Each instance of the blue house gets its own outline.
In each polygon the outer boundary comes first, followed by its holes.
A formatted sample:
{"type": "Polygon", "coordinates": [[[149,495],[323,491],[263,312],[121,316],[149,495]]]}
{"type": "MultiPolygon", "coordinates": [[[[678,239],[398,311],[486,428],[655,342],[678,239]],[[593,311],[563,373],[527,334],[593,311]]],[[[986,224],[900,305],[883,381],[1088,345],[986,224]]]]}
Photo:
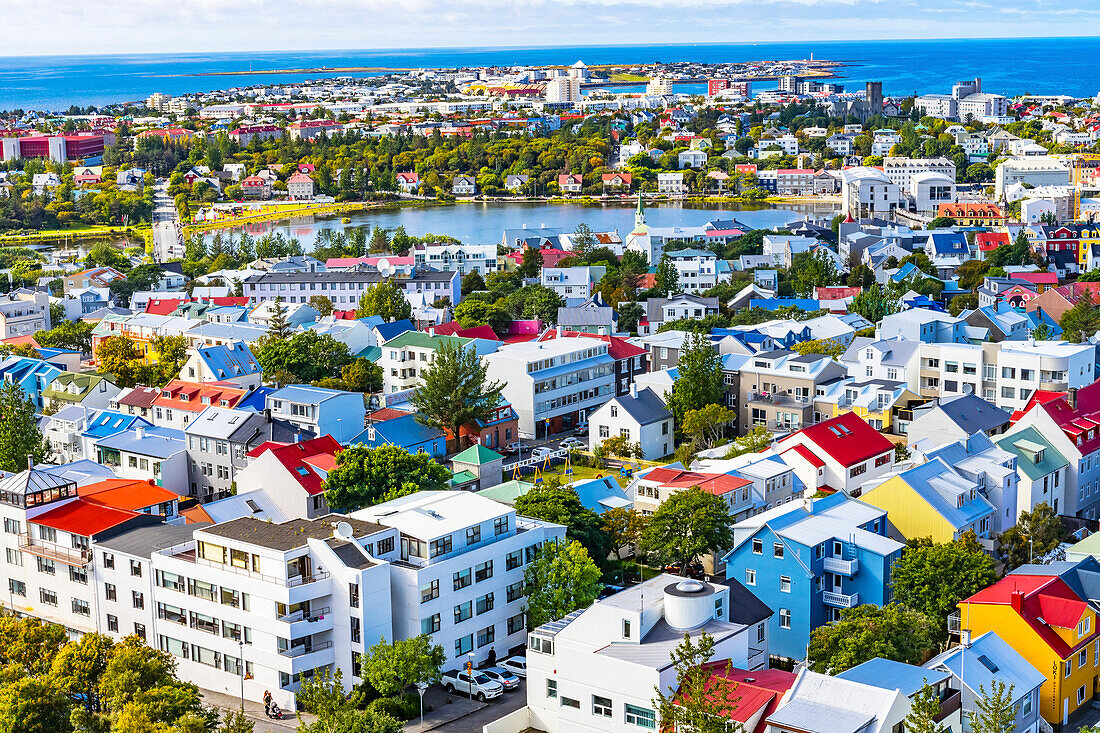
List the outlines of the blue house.
{"type": "Polygon", "coordinates": [[[286,420],[298,427],[311,432],[317,436],[330,435],[344,445],[364,431],[366,409],[362,394],[300,384],[287,386],[269,393],[266,397],[265,408],[270,411],[272,417],[286,420]]]}
{"type": "Polygon", "coordinates": [[[616,479],[610,476],[605,476],[600,478],[585,480],[579,480],[573,483],[572,487],[585,508],[600,514],[614,508],[621,508],[630,509],[633,505],[633,500],[619,484],[616,479]]]}
{"type": "Polygon", "coordinates": [[[446,456],[446,436],[444,432],[423,424],[417,420],[417,413],[410,413],[403,416],[370,424],[361,432],[349,441],[349,445],[362,444],[368,447],[375,448],[384,445],[393,445],[403,448],[411,453],[425,452],[436,458],[446,456]]]}
{"type": "Polygon", "coordinates": [[[735,545],[725,556],[726,576],[740,581],[775,612],[769,623],[771,654],[796,659],[804,659],[812,630],[840,617],[840,610],[868,603],[881,605],[890,602],[890,567],[900,557],[905,545],[886,536],[887,524],[885,511],[839,493],[825,498],[788,502],[734,524],[735,545]]]}
{"type": "Polygon", "coordinates": [[[5,383],[18,385],[39,410],[44,407],[42,393],[54,380],[58,376],[63,373],[62,369],[46,361],[29,357],[10,356],[0,361],[0,378],[5,383]]]}

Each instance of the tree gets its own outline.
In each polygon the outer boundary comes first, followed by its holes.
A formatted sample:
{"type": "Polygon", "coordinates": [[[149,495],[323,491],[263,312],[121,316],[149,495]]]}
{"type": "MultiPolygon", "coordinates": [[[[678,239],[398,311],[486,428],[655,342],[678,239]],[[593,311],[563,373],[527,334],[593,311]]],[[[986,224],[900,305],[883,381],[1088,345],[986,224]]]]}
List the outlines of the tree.
{"type": "Polygon", "coordinates": [[[911,709],[904,721],[904,730],[908,733],[946,733],[947,729],[934,719],[940,715],[941,707],[940,702],[935,690],[926,682],[913,698],[911,709]]]}
{"type": "Polygon", "coordinates": [[[1058,516],[1046,501],[1033,506],[1032,512],[1021,512],[1016,524],[1001,534],[999,539],[1000,553],[1006,572],[1031,562],[1043,562],[1044,557],[1055,550],[1064,541],[1071,538],[1058,516]]]}
{"type": "Polygon", "coordinates": [[[259,340],[254,353],[266,377],[274,378],[278,375],[290,376],[296,381],[310,382],[340,376],[342,369],[353,361],[346,345],[327,334],[319,334],[312,329],[296,332],[290,339],[276,339],[267,334],[259,340]]]}
{"type": "Polygon", "coordinates": [[[327,296],[321,295],[314,295],[309,298],[308,305],[316,311],[320,317],[326,317],[331,316],[334,311],[334,306],[332,301],[327,296]]]}
{"type": "Polygon", "coordinates": [[[21,677],[0,687],[0,733],[64,733],[73,730],[69,719],[69,702],[59,685],[47,676],[21,677]]]}
{"type": "Polygon", "coordinates": [[[512,318],[504,307],[479,300],[467,299],[454,308],[453,312],[454,318],[462,328],[472,328],[483,325],[488,325],[493,328],[496,333],[507,334],[512,318]]]}
{"type": "Polygon", "coordinates": [[[775,437],[762,425],[756,425],[751,432],[733,441],[730,445],[730,449],[724,457],[728,460],[749,453],[756,453],[764,450],[770,446],[775,437]]]}
{"type": "Polygon", "coordinates": [[[523,252],[521,263],[517,269],[518,274],[523,278],[533,278],[538,276],[541,272],[544,263],[544,259],[540,249],[531,247],[526,247],[523,252]]]}
{"type": "Polygon", "coordinates": [[[961,288],[975,292],[982,284],[986,275],[990,268],[989,262],[985,260],[969,260],[959,265],[955,273],[958,279],[958,283],[961,288]]]}
{"type": "Polygon", "coordinates": [[[657,686],[652,702],[658,711],[662,730],[690,730],[694,733],[744,733],[744,725],[731,719],[740,697],[737,691],[737,684],[727,676],[731,666],[727,659],[726,674],[707,666],[714,654],[714,638],[704,631],[696,643],[685,633],[683,640],[670,655],[676,673],[675,684],[666,689],[657,686]]]}
{"type": "Polygon", "coordinates": [[[848,349],[844,343],[834,339],[814,339],[797,343],[793,345],[792,349],[801,355],[807,355],[811,354],[822,355],[837,359],[848,349]]]}
{"type": "Polygon", "coordinates": [[[729,424],[735,420],[736,416],[735,412],[720,404],[714,403],[695,410],[690,410],[685,414],[682,428],[682,432],[707,448],[711,447],[721,440],[729,424]]]}
{"type": "Polygon", "coordinates": [[[936,623],[919,612],[896,603],[881,607],[869,604],[842,610],[840,619],[812,630],[807,659],[810,668],[815,671],[835,675],[876,657],[917,665],[923,662],[927,653],[935,649],[936,623]]]}
{"type": "Polygon", "coordinates": [[[409,399],[419,412],[417,419],[424,424],[449,433],[457,446],[461,440],[461,428],[488,420],[500,403],[503,384],[487,380],[487,366],[478,356],[474,347],[463,347],[459,342],[447,339],[436,351],[433,361],[421,373],[422,385],[409,399]]]}
{"type": "Polygon", "coordinates": [[[133,340],[125,336],[108,336],[101,341],[95,351],[95,356],[100,370],[112,375],[116,384],[121,387],[131,387],[146,381],[156,381],[148,378],[158,376],[158,370],[153,366],[143,363],[145,356],[133,340]]]}
{"type": "Polygon", "coordinates": [[[173,379],[177,378],[189,357],[186,338],[181,335],[178,336],[155,336],[151,343],[151,351],[154,356],[159,377],[152,386],[163,386],[173,379]]]}
{"type": "Polygon", "coordinates": [[[721,358],[708,336],[694,332],[688,339],[678,361],[678,375],[671,395],[666,395],[665,402],[674,416],[676,429],[680,430],[686,415],[689,411],[703,408],[710,404],[721,404],[726,400],[721,358]]]}
{"type": "Polygon", "coordinates": [[[618,311],[619,318],[618,323],[618,330],[630,333],[636,333],[640,322],[645,316],[645,311],[641,304],[635,301],[631,301],[622,305],[618,311]]]}
{"type": "Polygon", "coordinates": [[[223,719],[221,726],[217,729],[216,733],[254,733],[255,723],[242,710],[227,710],[223,719]]]}
{"type": "Polygon", "coordinates": [[[587,224],[581,223],[575,228],[572,238],[572,251],[575,257],[580,260],[585,260],[592,248],[596,246],[597,240],[590,228],[587,224]]]}
{"type": "Polygon", "coordinates": [[[603,440],[597,447],[601,455],[605,458],[608,456],[613,456],[625,459],[636,459],[641,460],[644,456],[644,450],[639,442],[632,442],[626,437],[622,435],[616,435],[603,440]]]}
{"type": "Polygon", "coordinates": [[[941,228],[950,228],[958,225],[957,220],[951,217],[941,216],[937,216],[929,222],[926,228],[930,230],[941,228]]]}
{"type": "Polygon", "coordinates": [[[384,445],[374,448],[355,444],[336,454],[336,466],[329,472],[325,485],[325,495],[329,507],[335,512],[349,512],[422,490],[444,490],[448,488],[450,472],[425,453],[411,454],[403,448],[392,445],[384,445]]]}
{"type": "Polygon", "coordinates": [[[877,282],[853,298],[849,306],[849,312],[856,313],[873,323],[877,323],[884,317],[897,311],[899,307],[897,298],[881,288],[877,282]]]}
{"type": "Polygon", "coordinates": [[[840,282],[840,276],[834,258],[822,249],[817,249],[810,252],[803,252],[794,255],[789,273],[794,291],[801,297],[810,297],[814,292],[815,288],[831,286],[840,282]]]}
{"type": "MultiPolygon", "coordinates": [[[[991,683],[988,693],[984,686],[979,686],[979,695],[975,701],[976,709],[970,718],[970,730],[974,733],[1011,733],[1015,730],[1017,713],[1014,701],[1014,685],[1006,686],[1004,682],[996,680],[991,683]]],[[[1089,733],[1090,729],[1082,728],[1079,733],[1089,733]]]]}
{"type": "Polygon", "coordinates": [[[369,287],[360,298],[356,312],[357,318],[372,316],[379,316],[388,322],[410,319],[412,314],[411,305],[405,297],[403,290],[394,279],[390,278],[369,287]]]}
{"type": "Polygon", "coordinates": [[[360,357],[341,368],[340,374],[346,390],[365,393],[381,392],[383,381],[383,377],[381,369],[377,364],[364,357],[360,357]]]}
{"type": "Polygon", "coordinates": [[[89,710],[96,710],[99,706],[99,682],[105,672],[114,648],[114,642],[104,635],[91,633],[84,635],[78,642],[71,642],[62,647],[53,661],[51,669],[51,677],[69,695],[75,699],[82,699],[89,710]]]}
{"type": "Polygon", "coordinates": [[[1053,336],[1053,330],[1049,324],[1045,321],[1040,321],[1037,327],[1032,330],[1032,338],[1037,341],[1051,340],[1053,336]]]}
{"type": "Polygon", "coordinates": [[[311,723],[300,722],[297,729],[298,733],[401,733],[404,729],[402,723],[389,715],[371,710],[359,710],[346,692],[342,680],[342,671],[338,668],[334,674],[328,670],[321,670],[302,683],[296,695],[297,703],[306,711],[316,716],[317,720],[311,723]]]}
{"type": "Polygon", "coordinates": [[[43,675],[48,673],[59,651],[66,643],[67,638],[63,627],[55,624],[46,623],[34,618],[19,618],[12,615],[0,616],[0,659],[7,668],[23,675],[43,675]]]}
{"type": "Polygon", "coordinates": [[[536,485],[515,499],[514,508],[518,514],[566,526],[566,539],[575,540],[581,543],[596,563],[605,566],[612,549],[611,539],[604,530],[600,516],[584,506],[572,487],[562,486],[556,477],[551,477],[536,485]]]}
{"type": "Polygon", "coordinates": [[[1033,257],[1030,243],[1022,229],[1012,244],[998,246],[985,258],[991,268],[1002,268],[1009,265],[1028,265],[1033,263],[1033,257]]]}
{"type": "Polygon", "coordinates": [[[868,288],[875,282],[873,269],[866,265],[861,263],[852,268],[847,279],[847,283],[848,287],[855,287],[868,288]]]}
{"type": "Polygon", "coordinates": [[[543,543],[536,552],[534,560],[524,567],[524,584],[527,594],[527,622],[530,629],[562,617],[577,609],[588,606],[597,598],[602,587],[600,581],[601,573],[583,545],[575,540],[562,540],[554,539],[543,543]]]}
{"type": "Polygon", "coordinates": [[[1095,307],[1092,292],[1085,289],[1074,306],[1065,312],[1058,323],[1063,330],[1063,338],[1074,343],[1080,343],[1086,341],[1100,329],[1100,310],[1095,307]]]}
{"type": "Polygon", "coordinates": [[[181,684],[175,678],[176,667],[174,659],[170,654],[147,646],[138,636],[128,636],[115,646],[100,681],[99,694],[108,708],[112,710],[121,710],[128,704],[138,700],[153,690],[181,684]]]}
{"type": "Polygon", "coordinates": [[[733,535],[731,528],[733,520],[726,503],[719,497],[695,487],[675,492],[668,496],[648,520],[643,539],[643,547],[661,563],[678,563],[682,574],[686,575],[690,564],[703,555],[732,547],[733,535]]]}
{"type": "Polygon", "coordinates": [[[946,641],[946,618],[956,608],[958,603],[992,584],[997,578],[995,563],[976,540],[973,531],[969,531],[960,538],[947,543],[934,544],[929,540],[912,542],[907,550],[892,566],[891,574],[895,601],[921,613],[939,624],[935,627],[937,640],[946,641]]]}
{"type": "Polygon", "coordinates": [[[287,320],[286,315],[287,312],[281,297],[276,297],[272,307],[268,325],[268,330],[264,337],[266,339],[278,341],[284,341],[290,337],[292,330],[287,320]]]}
{"type": "Polygon", "coordinates": [[[473,292],[485,290],[486,286],[483,278],[479,271],[473,270],[461,278],[461,294],[465,296],[473,292]]]}
{"type": "Polygon", "coordinates": [[[679,274],[668,254],[663,254],[656,269],[654,280],[654,289],[663,297],[667,297],[680,291],[679,280],[679,274]]]}
{"type": "Polygon", "coordinates": [[[38,426],[35,411],[35,405],[17,384],[6,382],[0,385],[0,471],[17,472],[26,469],[29,459],[36,463],[44,462],[51,454],[50,445],[38,426]]]}
{"type": "Polygon", "coordinates": [[[640,543],[646,520],[645,516],[633,508],[614,507],[604,512],[601,516],[603,529],[608,535],[614,552],[618,551],[625,547],[637,547],[640,543]]]}
{"type": "Polygon", "coordinates": [[[35,334],[35,340],[42,346],[72,350],[84,353],[90,353],[92,349],[92,336],[93,324],[81,321],[62,321],[55,325],[53,329],[35,334]]]}
{"type": "Polygon", "coordinates": [[[446,656],[441,645],[432,644],[431,637],[422,635],[389,643],[382,639],[368,650],[362,661],[363,677],[379,694],[391,696],[402,692],[416,682],[434,683],[439,679],[446,656]]]}

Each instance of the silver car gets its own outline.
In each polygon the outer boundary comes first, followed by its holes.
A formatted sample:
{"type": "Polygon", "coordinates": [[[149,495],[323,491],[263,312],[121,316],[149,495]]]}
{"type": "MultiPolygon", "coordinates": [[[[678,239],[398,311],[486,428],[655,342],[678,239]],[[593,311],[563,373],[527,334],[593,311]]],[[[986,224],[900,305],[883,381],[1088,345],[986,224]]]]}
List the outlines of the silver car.
{"type": "Polygon", "coordinates": [[[483,674],[501,684],[506,692],[518,689],[520,682],[519,678],[511,672],[501,667],[492,667],[481,670],[483,674]]]}

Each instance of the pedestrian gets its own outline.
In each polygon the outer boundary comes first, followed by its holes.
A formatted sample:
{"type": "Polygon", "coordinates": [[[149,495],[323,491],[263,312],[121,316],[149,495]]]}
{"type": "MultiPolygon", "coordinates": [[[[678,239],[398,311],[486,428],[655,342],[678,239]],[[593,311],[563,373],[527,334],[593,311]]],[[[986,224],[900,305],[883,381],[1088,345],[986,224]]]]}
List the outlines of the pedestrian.
{"type": "Polygon", "coordinates": [[[487,658],[488,664],[490,667],[495,666],[497,656],[495,651],[495,647],[491,647],[488,653],[487,658]]]}
{"type": "Polygon", "coordinates": [[[269,715],[272,701],[272,696],[270,692],[265,690],[263,697],[263,700],[265,708],[265,715],[269,715]]]}

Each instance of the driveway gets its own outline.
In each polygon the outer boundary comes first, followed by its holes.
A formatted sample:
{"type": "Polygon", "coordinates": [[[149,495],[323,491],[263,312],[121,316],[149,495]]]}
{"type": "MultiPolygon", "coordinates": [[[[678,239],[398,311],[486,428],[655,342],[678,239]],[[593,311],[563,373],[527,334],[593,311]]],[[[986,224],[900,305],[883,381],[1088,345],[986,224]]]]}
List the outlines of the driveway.
{"type": "MultiPolygon", "coordinates": [[[[435,686],[426,691],[424,699],[426,709],[429,705],[435,709],[430,713],[425,713],[425,721],[423,731],[443,731],[447,733],[469,733],[482,730],[483,726],[519,709],[526,705],[526,681],[521,679],[520,685],[517,689],[484,703],[470,700],[459,693],[449,694],[441,687],[435,686]]],[[[405,730],[411,733],[421,733],[419,718],[405,724],[405,730]]]]}

